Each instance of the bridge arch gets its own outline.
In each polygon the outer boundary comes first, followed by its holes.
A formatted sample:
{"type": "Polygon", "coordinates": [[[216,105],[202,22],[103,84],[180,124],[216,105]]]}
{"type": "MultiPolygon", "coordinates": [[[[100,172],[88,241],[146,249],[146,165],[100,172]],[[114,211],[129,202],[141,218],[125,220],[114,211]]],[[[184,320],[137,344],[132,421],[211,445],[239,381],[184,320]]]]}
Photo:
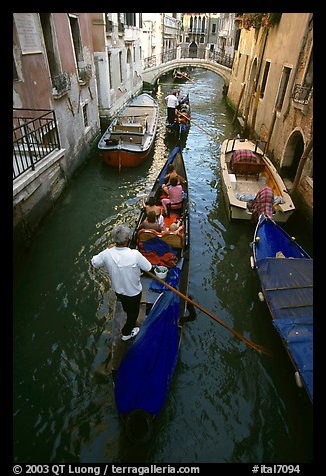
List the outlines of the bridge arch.
{"type": "Polygon", "coordinates": [[[226,86],[228,86],[231,74],[231,68],[228,67],[211,60],[194,58],[184,58],[180,59],[177,59],[166,62],[159,65],[148,68],[143,71],[143,82],[151,87],[154,87],[159,77],[168,72],[176,68],[181,67],[188,67],[186,66],[198,67],[210,70],[221,76],[224,80],[226,86]]]}

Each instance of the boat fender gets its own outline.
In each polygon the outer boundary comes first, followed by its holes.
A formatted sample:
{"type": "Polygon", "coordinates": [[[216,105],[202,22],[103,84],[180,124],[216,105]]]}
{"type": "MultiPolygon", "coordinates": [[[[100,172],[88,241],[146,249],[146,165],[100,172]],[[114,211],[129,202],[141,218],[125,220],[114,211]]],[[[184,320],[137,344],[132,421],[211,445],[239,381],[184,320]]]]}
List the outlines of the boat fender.
{"type": "Polygon", "coordinates": [[[253,256],[250,256],[250,265],[253,270],[255,267],[254,259],[253,256]]]}
{"type": "Polygon", "coordinates": [[[298,371],[296,371],[294,375],[295,379],[295,381],[298,387],[301,388],[303,387],[302,381],[300,375],[298,371]]]}
{"type": "Polygon", "coordinates": [[[140,409],[136,409],[127,413],[124,418],[125,428],[128,439],[133,443],[137,445],[141,445],[145,444],[151,440],[153,433],[154,425],[153,421],[154,415],[144,410],[140,409]]]}
{"type": "Polygon", "coordinates": [[[265,298],[264,297],[263,293],[260,291],[258,294],[259,299],[262,303],[263,302],[265,298]]]}

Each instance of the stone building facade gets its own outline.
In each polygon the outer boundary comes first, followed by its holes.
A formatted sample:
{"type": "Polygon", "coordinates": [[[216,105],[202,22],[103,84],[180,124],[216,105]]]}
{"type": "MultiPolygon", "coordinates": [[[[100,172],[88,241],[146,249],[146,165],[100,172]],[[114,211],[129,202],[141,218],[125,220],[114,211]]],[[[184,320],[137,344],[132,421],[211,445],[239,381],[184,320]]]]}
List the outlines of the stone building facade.
{"type": "Polygon", "coordinates": [[[112,118],[130,98],[138,94],[142,88],[143,84],[142,79],[142,46],[141,42],[142,28],[142,13],[88,13],[92,27],[92,34],[94,49],[94,57],[96,73],[98,94],[98,105],[102,131],[103,133],[112,118]]]}
{"type": "Polygon", "coordinates": [[[14,171],[13,194],[14,235],[18,242],[23,241],[32,234],[43,217],[50,211],[69,179],[88,154],[90,145],[99,130],[99,122],[92,40],[88,14],[82,13],[13,13],[13,105],[14,127],[14,171]]]}
{"type": "Polygon", "coordinates": [[[312,213],[313,179],[312,145],[313,131],[313,74],[312,70],[313,46],[313,15],[309,13],[283,13],[276,16],[262,18],[261,14],[237,14],[236,21],[240,30],[235,48],[235,56],[227,96],[228,100],[237,113],[239,121],[247,135],[267,141],[269,155],[288,185],[291,194],[299,192],[310,214],[312,213]],[[296,190],[290,190],[298,182],[296,190]]]}

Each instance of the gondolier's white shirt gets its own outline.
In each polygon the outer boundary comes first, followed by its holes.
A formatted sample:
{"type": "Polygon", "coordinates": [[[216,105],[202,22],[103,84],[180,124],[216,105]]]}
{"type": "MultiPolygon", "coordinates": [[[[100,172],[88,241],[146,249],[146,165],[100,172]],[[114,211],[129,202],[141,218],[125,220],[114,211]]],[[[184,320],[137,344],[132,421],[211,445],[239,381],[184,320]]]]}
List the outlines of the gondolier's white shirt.
{"type": "Polygon", "coordinates": [[[107,249],[94,256],[91,260],[92,265],[96,268],[102,267],[104,266],[107,270],[111,279],[112,288],[116,292],[128,296],[133,296],[138,294],[142,291],[142,287],[140,278],[141,274],[141,270],[148,271],[151,269],[152,265],[138,250],[127,248],[129,247],[112,247],[114,248],[107,249]]]}
{"type": "Polygon", "coordinates": [[[165,99],[167,102],[167,108],[175,108],[177,107],[179,102],[177,97],[175,95],[171,94],[167,96],[166,95],[165,99]]]}

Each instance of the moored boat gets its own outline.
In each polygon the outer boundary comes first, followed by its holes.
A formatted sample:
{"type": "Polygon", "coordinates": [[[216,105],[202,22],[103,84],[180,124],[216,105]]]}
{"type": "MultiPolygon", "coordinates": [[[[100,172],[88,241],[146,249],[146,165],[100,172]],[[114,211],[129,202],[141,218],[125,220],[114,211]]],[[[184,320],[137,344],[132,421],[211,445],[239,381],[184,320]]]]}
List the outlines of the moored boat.
{"type": "Polygon", "coordinates": [[[261,299],[266,301],[272,318],[273,325],[277,330],[289,355],[295,370],[295,379],[298,386],[304,386],[312,403],[313,399],[313,260],[305,250],[279,225],[273,220],[265,215],[261,215],[258,222],[254,233],[252,267],[256,269],[262,288],[261,299]]]}
{"type": "MultiPolygon", "coordinates": [[[[117,332],[112,352],[112,368],[115,384],[115,399],[118,411],[124,423],[127,435],[134,443],[144,443],[149,440],[153,432],[154,421],[163,406],[167,396],[169,386],[177,360],[179,345],[182,333],[182,323],[188,307],[192,320],[195,315],[194,308],[163,284],[144,272],[141,278],[143,291],[140,317],[137,322],[140,327],[140,331],[133,341],[122,342],[117,332]]],[[[165,266],[167,273],[165,282],[187,297],[188,290],[189,268],[189,242],[190,238],[189,201],[186,171],[180,146],[174,148],[158,176],[149,195],[154,198],[157,206],[162,207],[161,203],[164,193],[161,189],[169,164],[173,164],[178,174],[184,178],[182,203],[178,204],[178,208],[171,207],[169,217],[164,217],[165,231],[159,232],[152,230],[139,228],[146,215],[145,210],[141,211],[130,242],[130,247],[138,249],[153,264],[153,269],[165,266]],[[182,220],[181,228],[175,232],[169,230],[170,226],[177,218],[182,220]]],[[[125,317],[120,304],[117,301],[114,312],[114,322],[121,323],[125,317]]]]}
{"type": "Polygon", "coordinates": [[[255,198],[256,194],[264,183],[271,188],[274,195],[273,218],[276,222],[286,222],[295,209],[294,204],[286,187],[281,177],[272,163],[265,153],[266,143],[262,141],[253,142],[247,139],[227,139],[222,144],[220,160],[222,173],[222,186],[228,215],[230,220],[235,219],[251,220],[252,214],[247,204],[255,198]],[[263,149],[259,148],[259,144],[263,144],[263,149]]]}
{"type": "Polygon", "coordinates": [[[138,96],[130,100],[127,104],[115,117],[101,138],[98,144],[98,148],[101,156],[106,164],[111,167],[116,167],[120,169],[126,167],[137,167],[148,157],[153,147],[158,124],[158,105],[155,99],[147,93],[143,93],[138,96]]]}

